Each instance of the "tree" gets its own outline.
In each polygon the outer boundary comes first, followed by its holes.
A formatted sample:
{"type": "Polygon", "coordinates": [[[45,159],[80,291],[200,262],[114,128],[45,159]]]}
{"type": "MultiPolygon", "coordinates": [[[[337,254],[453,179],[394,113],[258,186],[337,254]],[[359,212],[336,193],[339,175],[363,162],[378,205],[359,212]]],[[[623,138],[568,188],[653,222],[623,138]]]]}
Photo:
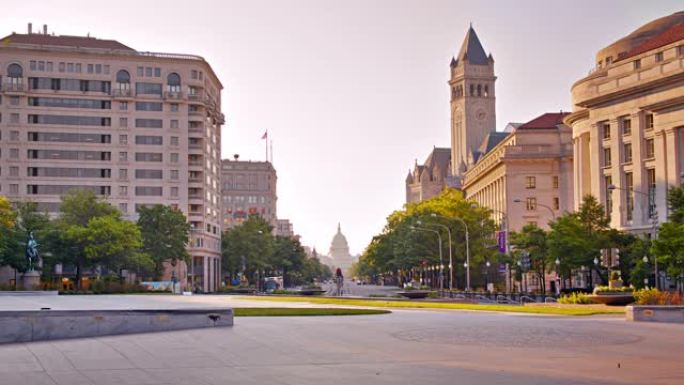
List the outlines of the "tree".
{"type": "Polygon", "coordinates": [[[255,280],[263,270],[270,267],[269,260],[273,252],[274,242],[272,234],[272,228],[267,221],[257,215],[253,215],[239,225],[224,232],[222,240],[222,264],[224,269],[228,272],[231,277],[236,277],[239,273],[243,273],[255,280]]]}
{"type": "Polygon", "coordinates": [[[610,221],[603,206],[592,195],[585,195],[578,211],[573,213],[567,213],[550,223],[551,230],[548,236],[548,244],[552,255],[558,256],[561,263],[560,267],[562,272],[569,276],[570,272],[583,266],[590,268],[590,281],[592,272],[597,273],[602,282],[607,283],[607,276],[603,270],[593,262],[595,258],[600,258],[602,250],[612,247],[611,238],[610,221]]]}
{"type": "Polygon", "coordinates": [[[684,223],[684,185],[677,187],[671,187],[668,192],[668,198],[667,196],[669,210],[670,210],[669,218],[668,218],[670,222],[681,224],[684,223]]]}
{"type": "Polygon", "coordinates": [[[670,214],[668,221],[662,224],[659,229],[657,239],[653,241],[651,250],[655,257],[667,273],[677,281],[680,282],[684,279],[684,186],[670,188],[668,194],[668,206],[670,214]]]}
{"type": "Polygon", "coordinates": [[[17,214],[13,209],[11,203],[4,196],[0,196],[0,265],[9,265],[11,266],[15,264],[15,255],[16,251],[14,242],[15,238],[14,233],[17,214]]]}
{"type": "Polygon", "coordinates": [[[546,295],[546,284],[545,280],[546,272],[552,269],[554,264],[554,260],[550,255],[548,251],[547,236],[547,232],[533,224],[528,224],[522,228],[521,232],[511,232],[510,237],[510,245],[515,247],[514,257],[519,261],[524,253],[529,257],[531,270],[537,277],[541,285],[542,293],[546,295]]]}
{"type": "Polygon", "coordinates": [[[110,215],[91,218],[82,235],[86,239],[84,250],[87,259],[93,264],[105,266],[110,270],[119,271],[124,268],[138,268],[142,266],[149,266],[152,262],[146,254],[140,255],[139,251],[142,244],[140,229],[132,222],[122,219],[115,213],[110,215]]]}
{"type": "Polygon", "coordinates": [[[153,275],[156,280],[160,279],[164,270],[164,263],[168,262],[174,265],[179,261],[189,263],[190,257],[186,248],[189,241],[190,226],[182,212],[169,206],[155,205],[151,207],[140,207],[139,212],[139,218],[137,222],[142,238],[142,252],[146,254],[151,258],[153,265],[153,275]]]}
{"type": "Polygon", "coordinates": [[[76,189],[68,191],[63,197],[60,209],[60,215],[54,222],[54,230],[48,236],[55,262],[66,265],[70,264],[76,267],[76,283],[79,289],[84,268],[94,267],[100,257],[92,254],[93,243],[101,241],[101,239],[94,239],[93,232],[103,224],[97,221],[92,222],[94,218],[107,217],[113,217],[109,222],[122,220],[120,212],[108,203],[95,195],[92,191],[76,189]]]}
{"type": "MultiPolygon", "coordinates": [[[[447,232],[442,226],[448,226],[453,236],[451,247],[453,251],[453,263],[457,282],[464,282],[465,272],[461,267],[466,259],[466,246],[465,228],[461,220],[467,225],[469,236],[470,259],[471,266],[482,265],[485,260],[494,261],[496,253],[491,246],[495,243],[493,238],[496,228],[494,223],[490,218],[491,210],[477,206],[476,202],[464,198],[462,192],[454,189],[445,189],[439,196],[420,202],[406,204],[403,209],[391,213],[382,232],[374,237],[359,260],[358,271],[367,274],[376,276],[390,271],[395,273],[419,270],[424,264],[435,265],[439,264],[439,248],[442,247],[445,258],[448,254],[447,232]],[[434,233],[413,230],[410,226],[427,227],[440,232],[443,242],[442,246],[434,233]]],[[[480,274],[479,269],[470,269],[476,280],[480,274]]],[[[444,259],[444,273],[448,273],[448,259],[444,259]]]]}

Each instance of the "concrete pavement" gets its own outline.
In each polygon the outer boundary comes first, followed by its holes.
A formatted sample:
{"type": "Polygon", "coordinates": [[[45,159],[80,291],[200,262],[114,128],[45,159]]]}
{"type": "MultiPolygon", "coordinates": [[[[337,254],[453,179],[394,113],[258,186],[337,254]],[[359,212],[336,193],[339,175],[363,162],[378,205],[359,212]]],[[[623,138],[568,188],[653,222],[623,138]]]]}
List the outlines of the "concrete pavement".
{"type": "MultiPolygon", "coordinates": [[[[684,370],[679,357],[684,341],[683,325],[629,323],[618,317],[559,317],[456,311],[395,310],[393,314],[370,316],[336,317],[235,318],[235,327],[6,345],[0,345],[0,384],[298,384],[456,384],[460,385],[491,384],[684,384],[684,370]]],[[[136,302],[192,301],[191,306],[219,301],[235,306],[285,306],[293,304],[242,300],[234,297],[212,296],[181,297],[159,296],[112,296],[109,301],[123,300],[136,302]]]]}

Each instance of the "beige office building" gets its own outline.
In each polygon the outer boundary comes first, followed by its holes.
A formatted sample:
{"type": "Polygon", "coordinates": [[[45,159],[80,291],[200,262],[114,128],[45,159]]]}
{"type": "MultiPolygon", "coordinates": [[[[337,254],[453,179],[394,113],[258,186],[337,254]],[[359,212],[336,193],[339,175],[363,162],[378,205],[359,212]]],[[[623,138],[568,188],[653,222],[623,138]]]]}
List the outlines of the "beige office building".
{"type": "Polygon", "coordinates": [[[639,233],[651,233],[655,219],[661,222],[667,220],[668,213],[666,200],[668,186],[680,186],[684,164],[684,12],[679,12],[651,22],[598,52],[595,67],[589,75],[577,81],[572,88],[573,113],[564,120],[572,128],[575,159],[575,206],[579,204],[581,197],[588,194],[596,196],[606,207],[611,217],[611,225],[616,228],[639,233]]]}
{"type": "Polygon", "coordinates": [[[509,125],[507,131],[491,133],[480,149],[477,163],[467,170],[463,178],[463,188],[468,199],[474,199],[482,205],[492,209],[494,217],[499,221],[508,218],[508,229],[518,231],[527,224],[533,224],[546,229],[549,222],[564,212],[573,210],[573,180],[572,176],[573,164],[571,134],[571,129],[563,124],[562,119],[568,113],[546,113],[522,125],[509,125]]]}
{"type": "Polygon", "coordinates": [[[192,257],[192,265],[177,267],[177,276],[182,283],[212,291],[218,287],[220,274],[220,201],[219,182],[221,125],[225,122],[220,110],[222,85],[209,64],[199,56],[137,51],[116,41],[84,37],[49,35],[46,27],[39,33],[33,33],[30,29],[28,34],[12,34],[0,40],[1,114],[0,133],[0,193],[12,200],[32,200],[51,213],[58,213],[61,195],[73,188],[88,189],[106,198],[130,219],[136,219],[136,208],[144,205],[161,204],[177,207],[185,213],[193,229],[189,251],[192,257]]]}
{"type": "Polygon", "coordinates": [[[275,228],[277,224],[276,217],[277,196],[276,192],[277,178],[276,171],[270,161],[240,161],[236,155],[234,160],[226,159],[222,160],[221,173],[222,222],[224,231],[240,224],[252,215],[259,215],[275,228]]]}

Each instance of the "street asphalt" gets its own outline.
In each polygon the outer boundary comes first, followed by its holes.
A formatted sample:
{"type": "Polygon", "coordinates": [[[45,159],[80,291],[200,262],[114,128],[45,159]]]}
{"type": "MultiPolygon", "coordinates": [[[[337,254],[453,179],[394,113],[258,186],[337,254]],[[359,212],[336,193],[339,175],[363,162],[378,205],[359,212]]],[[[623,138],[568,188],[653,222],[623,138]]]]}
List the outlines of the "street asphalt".
{"type": "MultiPolygon", "coordinates": [[[[684,346],[684,324],[631,323],[614,316],[579,317],[541,316],[468,311],[394,310],[392,314],[368,316],[314,317],[236,318],[235,327],[0,345],[0,384],[70,384],[298,384],[456,384],[460,385],[531,384],[655,384],[684,385],[684,367],[681,363],[681,353],[684,346]]],[[[142,308],[221,306],[245,307],[258,306],[313,306],[307,304],[254,301],[244,297],[206,296],[123,295],[113,296],[0,297],[0,309],[45,307],[58,308],[142,308]]]]}

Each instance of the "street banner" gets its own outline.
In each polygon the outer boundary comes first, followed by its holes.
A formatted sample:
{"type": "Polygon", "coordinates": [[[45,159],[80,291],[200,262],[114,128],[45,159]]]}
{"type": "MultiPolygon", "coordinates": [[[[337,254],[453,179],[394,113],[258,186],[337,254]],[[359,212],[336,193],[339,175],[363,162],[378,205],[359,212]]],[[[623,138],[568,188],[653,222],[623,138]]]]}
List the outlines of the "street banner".
{"type": "Polygon", "coordinates": [[[499,252],[503,254],[507,253],[506,252],[506,232],[504,231],[499,231],[498,234],[498,240],[499,252]]]}

